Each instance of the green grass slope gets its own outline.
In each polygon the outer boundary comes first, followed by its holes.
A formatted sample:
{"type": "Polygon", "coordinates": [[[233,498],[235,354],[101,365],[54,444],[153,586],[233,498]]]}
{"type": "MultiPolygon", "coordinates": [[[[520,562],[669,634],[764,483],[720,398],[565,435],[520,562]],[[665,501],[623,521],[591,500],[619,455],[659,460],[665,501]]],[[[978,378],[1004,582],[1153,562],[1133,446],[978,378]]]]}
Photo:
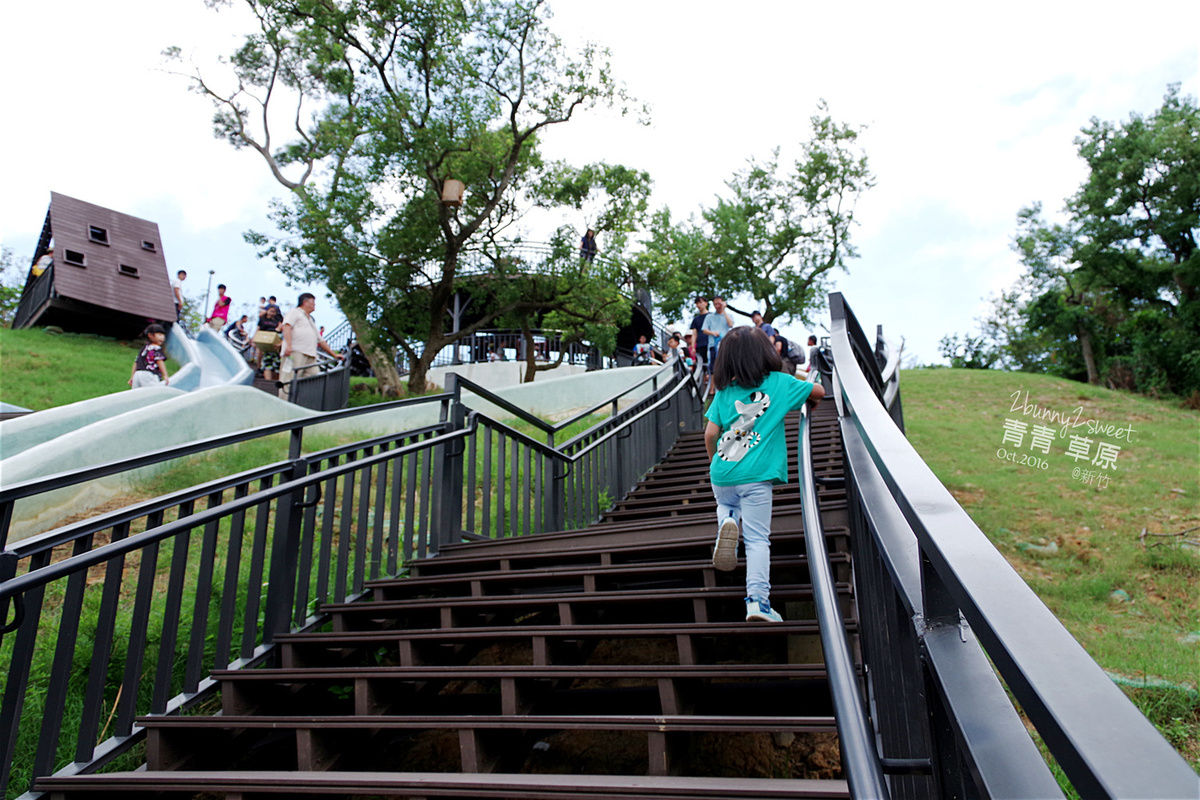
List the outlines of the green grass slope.
{"type": "Polygon", "coordinates": [[[992,371],[933,369],[905,371],[900,378],[908,438],[930,467],[1026,581],[1104,669],[1126,678],[1188,687],[1182,690],[1129,690],[1134,699],[1194,766],[1200,763],[1200,701],[1195,691],[1200,669],[1200,549],[1194,543],[1200,540],[1200,414],[1179,404],[1038,375],[992,371]],[[1054,430],[1036,438],[1035,425],[1054,430]]]}
{"type": "MultiPolygon", "coordinates": [[[[39,328],[18,330],[0,328],[0,400],[37,411],[129,389],[128,382],[132,365],[143,343],[139,340],[131,342],[72,334],[50,334],[39,328]]],[[[179,365],[171,359],[167,364],[169,375],[179,369],[179,365]]]]}

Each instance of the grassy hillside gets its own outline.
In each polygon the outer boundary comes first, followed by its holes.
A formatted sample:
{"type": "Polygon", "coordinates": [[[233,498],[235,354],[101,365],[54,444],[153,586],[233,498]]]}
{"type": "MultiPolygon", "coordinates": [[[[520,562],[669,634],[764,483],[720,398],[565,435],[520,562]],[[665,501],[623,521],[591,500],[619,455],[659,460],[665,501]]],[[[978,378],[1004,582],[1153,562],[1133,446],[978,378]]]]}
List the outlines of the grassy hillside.
{"type": "MultiPolygon", "coordinates": [[[[128,383],[132,365],[143,341],[124,342],[92,336],[69,334],[50,334],[39,328],[20,330],[0,328],[0,400],[37,411],[129,389],[128,383]]],[[[168,360],[168,374],[173,374],[180,366],[172,360],[168,360]]]]}
{"type": "Polygon", "coordinates": [[[934,369],[903,372],[901,386],[908,437],[932,469],[1022,576],[1098,662],[1115,675],[1191,687],[1192,691],[1132,692],[1139,704],[1195,765],[1200,764],[1200,703],[1194,690],[1200,673],[1200,549],[1194,543],[1200,541],[1200,413],[1168,402],[1037,375],[991,371],[934,369]],[[1088,438],[1089,458],[1076,460],[1068,454],[1071,434],[1088,438]],[[1020,442],[1005,441],[1006,420],[1028,423],[1020,442]],[[1034,444],[1035,424],[1055,428],[1052,441],[1034,444]],[[1071,428],[1035,415],[1034,406],[1068,418],[1071,428]],[[1100,443],[1109,444],[1110,468],[1105,469],[1100,443]],[[1096,473],[1089,485],[1087,471],[1096,473]]]}

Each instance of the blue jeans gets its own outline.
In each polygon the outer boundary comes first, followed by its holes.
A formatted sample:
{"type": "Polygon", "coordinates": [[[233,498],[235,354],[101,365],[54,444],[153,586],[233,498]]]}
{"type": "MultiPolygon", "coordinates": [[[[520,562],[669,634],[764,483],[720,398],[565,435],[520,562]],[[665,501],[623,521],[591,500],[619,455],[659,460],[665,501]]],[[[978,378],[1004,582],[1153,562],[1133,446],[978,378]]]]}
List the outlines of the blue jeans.
{"type": "Polygon", "coordinates": [[[771,482],[764,481],[731,486],[712,486],[717,505],[718,524],[729,516],[741,522],[746,561],[746,596],[769,602],[770,586],[770,532],[772,513],[773,487],[771,482]]]}

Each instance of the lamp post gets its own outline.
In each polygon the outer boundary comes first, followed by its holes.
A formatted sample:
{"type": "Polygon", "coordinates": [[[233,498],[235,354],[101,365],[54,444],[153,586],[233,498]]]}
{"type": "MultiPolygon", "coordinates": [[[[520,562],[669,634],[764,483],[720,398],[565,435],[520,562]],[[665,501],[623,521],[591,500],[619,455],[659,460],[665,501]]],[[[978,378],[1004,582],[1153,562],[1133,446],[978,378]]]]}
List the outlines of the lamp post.
{"type": "Polygon", "coordinates": [[[210,269],[208,272],[209,278],[205,296],[204,307],[201,311],[202,319],[204,313],[207,313],[213,276],[216,270],[210,269]]]}

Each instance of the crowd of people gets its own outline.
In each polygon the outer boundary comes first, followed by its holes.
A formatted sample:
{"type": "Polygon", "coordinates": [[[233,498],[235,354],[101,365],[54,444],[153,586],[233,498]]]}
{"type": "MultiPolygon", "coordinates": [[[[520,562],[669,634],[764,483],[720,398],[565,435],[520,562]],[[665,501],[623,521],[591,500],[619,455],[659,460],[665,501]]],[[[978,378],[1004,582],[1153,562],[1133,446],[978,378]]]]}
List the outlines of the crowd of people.
{"type": "MultiPolygon", "coordinates": [[[[703,366],[706,374],[710,375],[722,341],[738,326],[724,298],[718,295],[713,297],[711,311],[708,297],[700,296],[695,299],[696,312],[687,331],[681,335],[677,332],[670,333],[665,348],[661,350],[648,343],[646,335],[641,336],[633,349],[633,365],[661,364],[676,358],[681,359],[689,369],[698,364],[703,366]]],[[[780,359],[782,370],[791,375],[797,375],[810,382],[816,381],[818,376],[815,359],[818,350],[817,337],[810,334],[806,350],[796,346],[764,319],[760,311],[755,311],[750,315],[751,327],[761,330],[780,359]]]]}
{"type": "MultiPolygon", "coordinates": [[[[227,293],[227,286],[222,283],[217,286],[218,295],[211,312],[205,319],[205,324],[224,336],[255,365],[257,373],[266,380],[280,382],[279,396],[287,401],[294,378],[305,374],[318,364],[318,352],[323,351],[335,359],[344,359],[345,355],[335,351],[324,339],[324,326],[318,326],[312,316],[316,303],[315,295],[305,292],[299,295],[296,307],[283,314],[275,296],[259,298],[256,322],[252,323],[250,315],[244,314],[229,321],[232,299],[227,293]]],[[[167,331],[155,323],[146,328],[143,335],[147,342],[136,358],[129,382],[131,388],[169,384],[169,378],[165,365],[166,356],[163,349],[167,331]]],[[[182,314],[184,303],[182,285],[187,276],[186,270],[179,270],[172,285],[177,317],[182,314]]]]}
{"type": "MultiPolygon", "coordinates": [[[[788,482],[787,444],[784,435],[786,414],[807,404],[815,408],[826,392],[817,382],[817,336],[808,336],[808,357],[755,311],[749,325],[737,325],[722,295],[711,298],[697,296],[690,328],[682,335],[671,333],[663,350],[656,350],[643,334],[635,346],[633,363],[654,364],[681,360],[689,369],[702,364],[715,394],[706,414],[705,444],[710,463],[710,481],[717,506],[717,532],[711,557],[715,570],[731,571],[737,568],[739,542],[744,539],[746,621],[782,622],[782,615],[770,605],[770,544],[773,486],[788,482]]],[[[293,377],[316,364],[319,350],[344,359],[328,345],[312,316],[316,303],[313,293],[300,293],[296,307],[282,315],[274,297],[259,299],[258,320],[253,332],[248,330],[249,314],[228,322],[231,302],[222,283],[215,306],[205,322],[245,347],[252,342],[260,352],[260,368],[267,379],[280,379],[280,398],[287,399],[293,377]]],[[[145,332],[147,343],[137,355],[129,383],[132,388],[169,383],[162,346],[166,335],[162,326],[152,325],[145,332]]],[[[591,230],[581,246],[582,259],[591,260],[596,252],[591,230]]],[[[177,310],[184,305],[180,285],[186,274],[181,270],[174,285],[177,310]]],[[[489,361],[497,357],[494,349],[489,352],[489,361]]]]}
{"type": "Polygon", "coordinates": [[[680,359],[690,369],[702,364],[714,397],[706,413],[705,445],[710,462],[710,481],[717,506],[717,532],[711,558],[715,569],[728,572],[737,568],[739,542],[743,540],[746,577],[746,621],[782,622],[782,615],[770,605],[770,543],[773,485],[788,483],[787,446],[784,435],[785,415],[807,404],[814,408],[826,394],[819,381],[817,336],[809,335],[807,352],[794,346],[757,311],[750,314],[750,325],[738,325],[723,296],[711,297],[696,297],[696,310],[686,334],[670,333],[663,351],[656,350],[642,335],[634,349],[633,364],[654,364],[680,359]]]}

